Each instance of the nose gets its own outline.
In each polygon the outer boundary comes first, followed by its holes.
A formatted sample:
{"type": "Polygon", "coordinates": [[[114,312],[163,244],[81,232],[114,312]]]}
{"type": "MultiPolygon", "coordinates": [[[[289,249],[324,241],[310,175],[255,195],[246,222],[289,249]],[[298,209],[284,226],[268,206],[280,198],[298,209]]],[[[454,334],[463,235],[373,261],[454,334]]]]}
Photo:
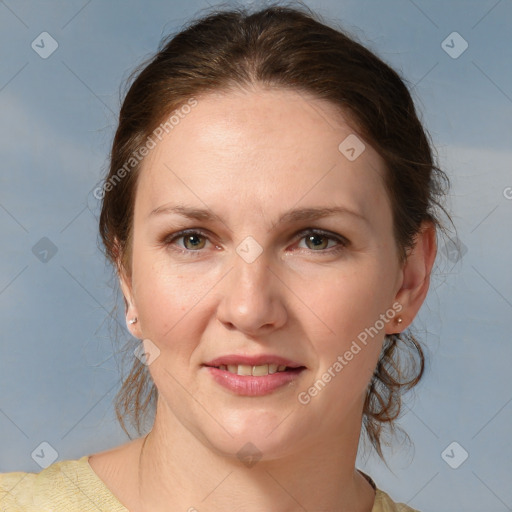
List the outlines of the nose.
{"type": "Polygon", "coordinates": [[[286,289],[276,275],[277,271],[270,268],[266,256],[262,254],[254,261],[249,263],[237,255],[234,255],[234,267],[223,282],[221,293],[221,298],[217,311],[217,318],[230,330],[236,329],[250,336],[258,336],[280,328],[286,323],[287,313],[284,294],[286,289]]]}

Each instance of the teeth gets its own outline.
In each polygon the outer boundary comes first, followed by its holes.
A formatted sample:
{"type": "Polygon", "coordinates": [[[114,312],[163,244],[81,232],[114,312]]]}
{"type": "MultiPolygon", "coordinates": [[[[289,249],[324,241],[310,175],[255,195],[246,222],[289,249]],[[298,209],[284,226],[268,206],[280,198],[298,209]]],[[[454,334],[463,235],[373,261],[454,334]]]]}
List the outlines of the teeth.
{"type": "Polygon", "coordinates": [[[268,364],[264,364],[266,365],[253,366],[252,369],[252,375],[255,376],[264,376],[269,374],[269,368],[268,364]]]}
{"type": "Polygon", "coordinates": [[[240,364],[242,365],[223,365],[219,366],[219,369],[235,374],[246,376],[264,376],[278,372],[286,371],[286,365],[268,364],[253,366],[240,364]]]}
{"type": "Polygon", "coordinates": [[[237,370],[238,375],[243,375],[248,376],[252,375],[252,367],[248,365],[238,365],[238,372],[237,370]]]}

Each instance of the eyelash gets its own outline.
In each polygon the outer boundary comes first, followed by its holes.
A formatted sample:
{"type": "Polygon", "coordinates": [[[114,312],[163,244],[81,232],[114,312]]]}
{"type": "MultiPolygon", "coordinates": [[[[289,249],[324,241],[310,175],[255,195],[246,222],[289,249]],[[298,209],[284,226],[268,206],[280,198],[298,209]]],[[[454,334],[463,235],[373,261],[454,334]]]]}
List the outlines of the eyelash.
{"type": "MultiPolygon", "coordinates": [[[[331,248],[316,251],[306,248],[306,250],[315,253],[332,255],[341,252],[349,245],[349,241],[344,237],[322,230],[315,228],[309,228],[299,232],[295,236],[296,239],[300,240],[304,239],[307,235],[316,235],[338,242],[339,245],[331,248]]],[[[185,254],[190,254],[199,255],[202,251],[201,249],[195,250],[191,250],[175,246],[173,247],[175,241],[189,235],[199,235],[210,241],[206,233],[199,229],[186,229],[167,236],[162,240],[163,245],[167,246],[180,253],[185,254]]]]}

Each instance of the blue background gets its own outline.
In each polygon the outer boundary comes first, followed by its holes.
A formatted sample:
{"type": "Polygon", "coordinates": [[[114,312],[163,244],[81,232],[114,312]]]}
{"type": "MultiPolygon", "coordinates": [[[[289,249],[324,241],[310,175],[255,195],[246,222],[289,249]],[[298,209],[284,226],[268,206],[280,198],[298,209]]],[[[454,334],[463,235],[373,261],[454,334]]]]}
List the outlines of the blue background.
{"type": "MultiPolygon", "coordinates": [[[[120,85],[132,69],[155,51],[162,36],[180,29],[191,16],[214,4],[193,0],[185,2],[72,0],[67,1],[0,1],[0,231],[3,243],[0,255],[0,471],[41,471],[30,454],[45,440],[57,451],[59,460],[73,459],[118,445],[128,440],[114,419],[112,401],[119,384],[120,349],[129,336],[124,325],[122,300],[116,294],[111,271],[98,248],[97,229],[98,202],[91,193],[105,169],[120,102],[120,85]],[[30,46],[45,31],[57,41],[58,49],[45,60],[30,46]],[[41,262],[41,247],[49,251],[41,262]]],[[[370,454],[361,453],[359,467],[369,473],[391,496],[425,512],[463,511],[497,511],[512,510],[512,451],[511,434],[512,406],[510,321],[512,317],[511,223],[512,215],[512,67],[512,4],[509,0],[471,1],[337,1],[308,1],[308,5],[347,30],[405,76],[453,186],[449,204],[458,232],[457,244],[463,249],[459,260],[442,240],[429,296],[413,326],[428,354],[427,374],[407,403],[401,423],[414,442],[414,450],[404,450],[400,442],[387,452],[390,470],[370,454]],[[466,51],[454,59],[440,45],[455,30],[469,44],[466,51]],[[450,460],[458,460],[464,449],[470,456],[456,469],[450,468],[442,452],[454,441],[458,443],[450,460]]],[[[462,48],[457,38],[454,50],[462,48]]]]}

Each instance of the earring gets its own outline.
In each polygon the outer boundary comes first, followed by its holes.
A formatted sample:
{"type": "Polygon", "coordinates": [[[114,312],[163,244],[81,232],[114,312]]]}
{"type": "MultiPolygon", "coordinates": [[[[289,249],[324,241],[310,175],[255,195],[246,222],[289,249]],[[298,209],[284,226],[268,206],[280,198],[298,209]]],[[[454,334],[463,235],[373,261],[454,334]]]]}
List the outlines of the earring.
{"type": "Polygon", "coordinates": [[[137,321],[138,320],[137,317],[133,317],[135,318],[129,320],[128,323],[131,324],[135,324],[137,321]]]}
{"type": "Polygon", "coordinates": [[[401,317],[398,317],[396,321],[398,324],[401,324],[403,321],[401,317]]]}

